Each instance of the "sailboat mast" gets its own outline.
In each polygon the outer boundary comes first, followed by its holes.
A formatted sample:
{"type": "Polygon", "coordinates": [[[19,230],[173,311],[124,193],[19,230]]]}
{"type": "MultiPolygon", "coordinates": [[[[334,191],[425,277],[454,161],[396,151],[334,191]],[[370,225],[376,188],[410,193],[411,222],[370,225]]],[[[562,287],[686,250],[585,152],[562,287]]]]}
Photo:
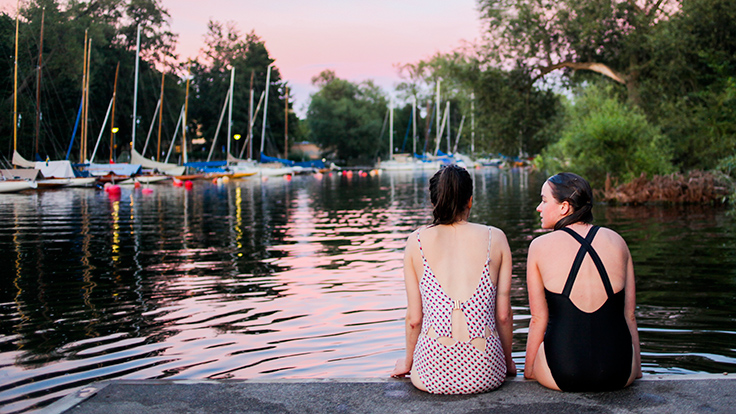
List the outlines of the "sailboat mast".
{"type": "Polygon", "coordinates": [[[114,140],[116,130],[115,125],[115,109],[117,92],[117,88],[118,78],[119,72],[120,62],[118,62],[116,68],[114,85],[113,100],[111,120],[110,150],[109,162],[112,163],[114,162],[114,147],[115,149],[114,140]]]}
{"type": "Polygon", "coordinates": [[[413,142],[412,157],[414,157],[416,153],[416,143],[417,137],[416,116],[417,102],[416,95],[413,96],[412,105],[412,124],[413,132],[412,130],[413,142]]]}
{"type": "Polygon", "coordinates": [[[267,69],[267,74],[265,88],[265,97],[264,112],[262,130],[260,151],[259,160],[264,151],[265,139],[265,135],[267,120],[268,97],[269,93],[270,85],[270,76],[271,72],[272,64],[270,64],[267,69]]]}
{"type": "Polygon", "coordinates": [[[158,128],[158,140],[156,158],[157,163],[160,157],[161,151],[161,143],[162,121],[162,111],[164,94],[165,74],[162,70],[161,90],[160,95],[159,123],[158,128]]]}
{"type": "Polygon", "coordinates": [[[35,128],[36,132],[35,137],[35,154],[39,154],[40,126],[40,119],[41,115],[40,104],[41,80],[42,61],[43,51],[43,41],[45,14],[45,5],[42,9],[42,15],[40,36],[39,57],[37,70],[36,97],[36,123],[35,128]]]}
{"type": "Polygon", "coordinates": [[[86,91],[87,64],[88,42],[88,28],[85,32],[83,63],[82,93],[82,100],[81,107],[82,119],[80,139],[80,146],[79,163],[84,163],[84,140],[85,128],[86,122],[84,122],[85,118],[86,98],[87,89],[86,91]]]}
{"type": "Polygon", "coordinates": [[[448,100],[446,104],[447,116],[447,154],[451,154],[451,129],[450,125],[451,121],[450,112],[450,101],[448,100]]]}
{"type": "Polygon", "coordinates": [[[440,120],[440,81],[438,79],[436,89],[436,122],[436,148],[434,155],[437,155],[437,150],[439,147],[439,142],[441,141],[440,120]]]}
{"type": "Polygon", "coordinates": [[[232,113],[233,95],[235,72],[235,68],[234,65],[231,69],[230,85],[229,89],[228,112],[227,140],[226,148],[228,157],[231,153],[232,128],[232,113]]]}
{"type": "Polygon", "coordinates": [[[389,103],[389,114],[390,112],[389,121],[389,160],[390,162],[393,158],[393,122],[394,118],[393,105],[393,97],[391,97],[389,103]]]}
{"type": "Polygon", "coordinates": [[[19,23],[20,1],[18,0],[16,10],[16,20],[15,43],[14,75],[14,91],[13,95],[14,99],[13,120],[13,138],[14,152],[17,151],[17,131],[18,121],[17,98],[18,65],[18,45],[19,41],[18,37],[19,33],[19,23]]]}
{"type": "Polygon", "coordinates": [[[182,121],[183,122],[182,129],[182,140],[183,162],[184,164],[188,163],[188,156],[187,152],[188,148],[186,136],[187,123],[188,103],[189,94],[190,78],[191,78],[190,73],[191,67],[190,67],[187,74],[186,91],[185,97],[184,114],[182,121]]]}
{"type": "Polygon", "coordinates": [[[254,69],[251,73],[250,86],[250,90],[249,113],[248,136],[247,142],[248,150],[248,159],[252,161],[252,153],[253,131],[253,116],[254,92],[253,88],[254,80],[254,69]]]}
{"type": "Polygon", "coordinates": [[[83,141],[84,151],[84,156],[81,158],[83,163],[87,160],[88,150],[88,126],[89,104],[90,87],[89,87],[91,75],[91,50],[92,40],[90,37],[89,41],[87,61],[87,65],[86,90],[85,99],[84,122],[84,137],[83,141]]]}
{"type": "Polygon", "coordinates": [[[131,143],[131,150],[135,150],[135,141],[137,125],[137,108],[138,88],[139,66],[140,42],[140,35],[141,27],[139,23],[137,27],[136,52],[135,65],[134,88],[133,111],[132,138],[131,143]]]}
{"type": "Polygon", "coordinates": [[[474,103],[475,99],[474,92],[472,92],[471,95],[471,156],[475,156],[475,148],[474,144],[475,140],[475,126],[474,107],[474,103]]]}
{"type": "Polygon", "coordinates": [[[286,85],[285,102],[285,124],[284,147],[284,159],[288,159],[288,126],[289,104],[289,89],[286,85]]]}

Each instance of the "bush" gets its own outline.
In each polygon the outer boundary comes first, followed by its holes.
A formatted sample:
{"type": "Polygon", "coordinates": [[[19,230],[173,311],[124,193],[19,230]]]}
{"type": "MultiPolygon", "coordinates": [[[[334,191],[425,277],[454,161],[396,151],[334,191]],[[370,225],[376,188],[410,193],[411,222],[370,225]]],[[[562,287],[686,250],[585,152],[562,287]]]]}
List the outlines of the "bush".
{"type": "Polygon", "coordinates": [[[671,152],[668,141],[660,132],[658,127],[649,123],[639,109],[623,103],[615,97],[611,87],[603,88],[589,85],[577,99],[575,103],[568,106],[565,125],[560,140],[546,148],[539,157],[538,166],[550,172],[569,171],[579,174],[589,180],[594,187],[603,185],[608,175],[618,178],[625,183],[637,178],[643,173],[649,176],[669,173],[674,170],[671,161],[671,152]]]}

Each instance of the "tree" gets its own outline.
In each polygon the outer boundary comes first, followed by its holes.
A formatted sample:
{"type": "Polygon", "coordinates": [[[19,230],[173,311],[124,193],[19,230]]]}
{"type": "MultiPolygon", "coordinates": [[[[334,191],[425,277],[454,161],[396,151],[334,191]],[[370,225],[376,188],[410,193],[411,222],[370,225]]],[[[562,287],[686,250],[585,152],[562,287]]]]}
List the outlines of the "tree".
{"type": "Polygon", "coordinates": [[[387,149],[386,140],[378,141],[387,107],[386,97],[380,89],[370,81],[357,84],[338,78],[332,70],[325,70],[312,79],[312,83],[321,89],[312,96],[308,111],[307,121],[312,139],[326,151],[328,155],[335,156],[349,163],[364,162],[375,159],[381,152],[387,149]]]}
{"type": "MultiPolygon", "coordinates": [[[[193,87],[194,93],[192,98],[190,119],[197,125],[197,130],[207,139],[207,149],[214,138],[218,140],[217,153],[223,155],[222,148],[226,148],[226,137],[227,127],[224,122],[218,138],[214,136],[223,105],[229,89],[231,72],[230,68],[235,68],[232,134],[241,135],[243,139],[231,142],[231,154],[238,157],[241,153],[246,156],[243,146],[249,130],[248,124],[249,114],[251,78],[253,79],[254,101],[255,107],[264,91],[268,66],[273,64],[274,60],[270,56],[264,41],[253,32],[243,36],[232,22],[225,24],[210,20],[205,38],[205,45],[201,51],[202,57],[192,63],[193,87]]],[[[282,80],[277,66],[272,66],[270,78],[266,136],[264,152],[272,156],[283,156],[286,119],[284,111],[285,103],[289,99],[289,108],[294,106],[286,92],[287,83],[282,80]]],[[[252,128],[254,137],[252,150],[254,157],[258,157],[261,139],[263,104],[252,128]]],[[[289,138],[292,142],[300,138],[299,120],[291,111],[288,116],[289,138]]]]}
{"type": "Polygon", "coordinates": [[[529,68],[538,78],[558,69],[585,70],[597,72],[627,87],[629,98],[638,105],[641,101],[639,86],[641,71],[651,64],[650,54],[647,45],[647,39],[659,23],[668,19],[679,8],[676,0],[479,0],[481,15],[488,28],[484,48],[485,54],[499,62],[515,62],[516,66],[529,68]]]}
{"type": "Polygon", "coordinates": [[[540,167],[551,173],[570,171],[578,173],[590,181],[594,187],[603,185],[608,174],[627,182],[645,173],[649,175],[670,173],[673,169],[670,159],[669,143],[657,126],[649,123],[640,108],[619,101],[610,87],[588,86],[570,107],[561,139],[546,149],[537,162],[540,167]]]}

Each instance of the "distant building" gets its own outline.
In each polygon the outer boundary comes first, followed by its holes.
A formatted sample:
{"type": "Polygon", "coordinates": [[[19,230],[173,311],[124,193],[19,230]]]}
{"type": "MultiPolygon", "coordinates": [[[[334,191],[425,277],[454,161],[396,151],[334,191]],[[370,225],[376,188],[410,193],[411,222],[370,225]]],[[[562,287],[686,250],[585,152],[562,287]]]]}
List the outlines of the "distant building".
{"type": "Polygon", "coordinates": [[[310,160],[314,160],[321,159],[322,149],[315,144],[306,141],[302,141],[291,145],[290,150],[293,153],[297,153],[301,152],[305,157],[310,160]]]}

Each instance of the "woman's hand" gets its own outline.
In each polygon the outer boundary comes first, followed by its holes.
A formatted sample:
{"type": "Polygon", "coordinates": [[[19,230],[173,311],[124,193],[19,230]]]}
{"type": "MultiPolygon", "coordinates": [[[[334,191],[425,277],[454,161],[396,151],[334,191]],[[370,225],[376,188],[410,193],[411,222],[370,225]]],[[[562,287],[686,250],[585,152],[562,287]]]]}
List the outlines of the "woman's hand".
{"type": "Polygon", "coordinates": [[[514,361],[510,361],[510,362],[511,363],[507,362],[507,367],[506,376],[509,377],[515,377],[517,374],[517,370],[516,365],[514,361]]]}
{"type": "Polygon", "coordinates": [[[411,369],[411,364],[409,364],[405,358],[397,360],[395,367],[391,373],[391,377],[397,378],[401,378],[410,373],[411,369]]]}

